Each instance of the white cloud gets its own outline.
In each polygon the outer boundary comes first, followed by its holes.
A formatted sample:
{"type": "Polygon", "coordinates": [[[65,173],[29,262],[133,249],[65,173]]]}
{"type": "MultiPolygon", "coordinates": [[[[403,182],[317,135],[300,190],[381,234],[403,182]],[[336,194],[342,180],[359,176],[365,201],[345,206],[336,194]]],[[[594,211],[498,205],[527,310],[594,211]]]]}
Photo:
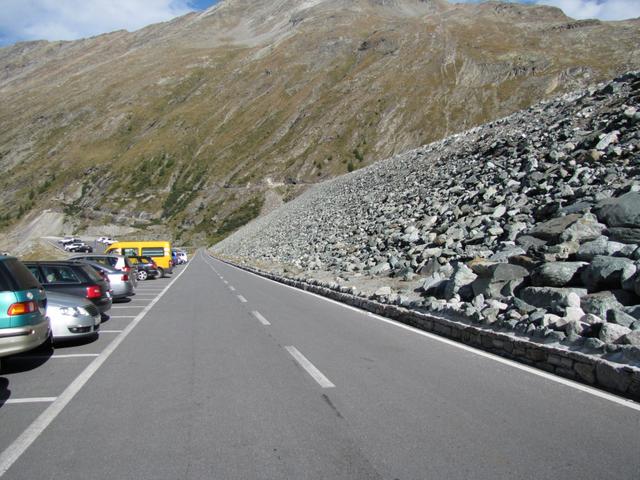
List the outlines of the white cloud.
{"type": "Polygon", "coordinates": [[[57,40],[70,40],[99,34],[120,29],[136,30],[150,24],[165,21],[193,10],[190,5],[192,0],[2,0],[0,8],[0,43],[10,43],[20,40],[34,40],[38,39],[57,40]]]}
{"type": "Polygon", "coordinates": [[[554,6],[561,8],[567,16],[578,19],[593,18],[604,20],[620,20],[640,17],[640,0],[540,0],[536,3],[554,6]]]}
{"type": "MultiPolygon", "coordinates": [[[[516,3],[538,4],[545,5],[554,6],[562,9],[567,16],[577,19],[596,18],[602,20],[622,20],[640,17],[640,0],[504,0],[516,3]]],[[[486,0],[448,0],[453,3],[478,3],[486,0]]]]}

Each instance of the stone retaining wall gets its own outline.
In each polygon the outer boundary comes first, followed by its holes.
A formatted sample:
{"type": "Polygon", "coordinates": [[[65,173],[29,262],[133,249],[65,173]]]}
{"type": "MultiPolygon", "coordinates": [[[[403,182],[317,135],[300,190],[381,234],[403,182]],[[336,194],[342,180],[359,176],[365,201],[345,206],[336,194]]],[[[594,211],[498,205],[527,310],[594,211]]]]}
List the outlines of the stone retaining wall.
{"type": "Polygon", "coordinates": [[[536,343],[504,333],[487,330],[461,322],[393,305],[385,304],[328,288],[315,282],[302,281],[281,276],[224,259],[213,257],[219,260],[244,270],[278,282],[332,299],[428,332],[452,339],[473,347],[496,354],[575,381],[603,389],[634,400],[640,400],[640,369],[632,366],[616,364],[603,359],[576,352],[536,343]]]}

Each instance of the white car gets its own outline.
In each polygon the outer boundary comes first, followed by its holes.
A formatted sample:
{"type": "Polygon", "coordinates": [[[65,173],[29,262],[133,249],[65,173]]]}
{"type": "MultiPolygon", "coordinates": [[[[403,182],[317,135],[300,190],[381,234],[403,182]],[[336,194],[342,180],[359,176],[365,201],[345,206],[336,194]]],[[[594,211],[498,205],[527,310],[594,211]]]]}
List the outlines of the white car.
{"type": "Polygon", "coordinates": [[[55,341],[85,337],[95,337],[98,333],[101,321],[101,316],[97,307],[91,302],[81,297],[56,292],[48,291],[46,312],[50,320],[53,339],[55,341]]]}

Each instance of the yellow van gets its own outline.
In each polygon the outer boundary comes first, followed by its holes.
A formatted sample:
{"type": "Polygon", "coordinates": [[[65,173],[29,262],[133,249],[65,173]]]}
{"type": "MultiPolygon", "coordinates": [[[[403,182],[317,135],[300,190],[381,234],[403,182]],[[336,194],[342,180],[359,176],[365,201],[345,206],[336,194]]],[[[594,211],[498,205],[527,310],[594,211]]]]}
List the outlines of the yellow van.
{"type": "Polygon", "coordinates": [[[173,267],[171,244],[167,241],[122,241],[113,243],[107,247],[105,253],[110,254],[108,253],[131,256],[148,256],[152,258],[157,265],[159,273],[161,277],[168,273],[172,273],[173,267]]]}

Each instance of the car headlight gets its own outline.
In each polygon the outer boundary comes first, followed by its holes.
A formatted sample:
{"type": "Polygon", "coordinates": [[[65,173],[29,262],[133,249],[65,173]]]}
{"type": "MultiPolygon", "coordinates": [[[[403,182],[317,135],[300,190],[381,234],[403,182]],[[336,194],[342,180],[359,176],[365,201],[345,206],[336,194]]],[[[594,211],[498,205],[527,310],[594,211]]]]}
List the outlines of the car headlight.
{"type": "Polygon", "coordinates": [[[67,316],[77,317],[81,315],[82,315],[82,313],[79,308],[75,307],[60,307],[59,310],[60,314],[67,316]]]}

